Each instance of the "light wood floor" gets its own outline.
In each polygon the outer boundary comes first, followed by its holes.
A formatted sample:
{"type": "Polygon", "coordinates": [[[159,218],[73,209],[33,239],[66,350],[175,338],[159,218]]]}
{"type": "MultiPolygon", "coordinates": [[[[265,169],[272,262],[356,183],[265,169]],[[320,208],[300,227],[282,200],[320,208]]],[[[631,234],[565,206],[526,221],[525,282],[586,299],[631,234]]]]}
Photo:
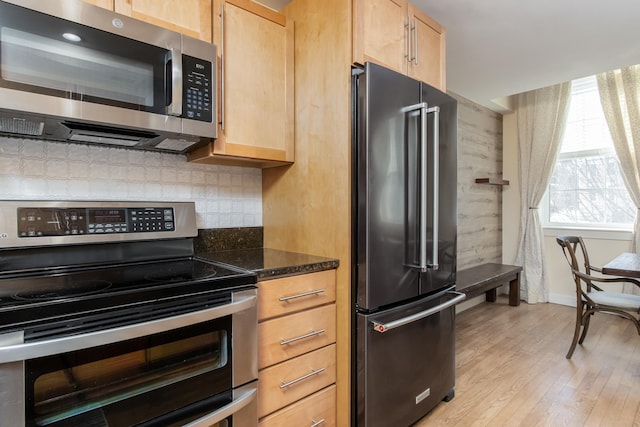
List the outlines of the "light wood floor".
{"type": "Polygon", "coordinates": [[[640,426],[640,339],[633,324],[627,320],[606,314],[597,314],[592,319],[589,334],[582,346],[578,345],[570,361],[565,358],[572,337],[574,324],[574,308],[553,304],[530,305],[523,303],[518,307],[509,307],[507,298],[501,296],[496,303],[485,303],[460,313],[457,318],[456,397],[449,403],[442,402],[429,414],[417,423],[414,427],[454,426],[640,426]]]}

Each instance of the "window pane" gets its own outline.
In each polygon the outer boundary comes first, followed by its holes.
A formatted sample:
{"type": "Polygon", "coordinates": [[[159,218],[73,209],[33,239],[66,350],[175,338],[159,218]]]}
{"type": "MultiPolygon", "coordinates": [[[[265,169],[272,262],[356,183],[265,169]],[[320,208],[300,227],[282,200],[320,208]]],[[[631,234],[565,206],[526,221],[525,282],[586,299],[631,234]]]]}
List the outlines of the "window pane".
{"type": "Polygon", "coordinates": [[[619,164],[601,108],[595,77],[574,81],[570,109],[560,154],[548,188],[549,208],[547,218],[542,219],[550,225],[576,225],[585,227],[629,227],[634,222],[636,210],[624,186],[619,164]]]}

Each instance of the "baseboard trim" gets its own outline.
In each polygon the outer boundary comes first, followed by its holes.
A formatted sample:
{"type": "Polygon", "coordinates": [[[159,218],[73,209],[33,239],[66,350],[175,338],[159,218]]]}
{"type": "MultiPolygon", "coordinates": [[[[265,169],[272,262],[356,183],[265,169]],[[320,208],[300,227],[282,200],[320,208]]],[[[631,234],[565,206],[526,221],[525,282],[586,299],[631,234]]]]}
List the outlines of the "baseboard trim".
{"type": "Polygon", "coordinates": [[[549,302],[552,303],[573,307],[576,307],[576,300],[575,296],[572,296],[560,294],[550,294],[549,297],[549,302]]]}

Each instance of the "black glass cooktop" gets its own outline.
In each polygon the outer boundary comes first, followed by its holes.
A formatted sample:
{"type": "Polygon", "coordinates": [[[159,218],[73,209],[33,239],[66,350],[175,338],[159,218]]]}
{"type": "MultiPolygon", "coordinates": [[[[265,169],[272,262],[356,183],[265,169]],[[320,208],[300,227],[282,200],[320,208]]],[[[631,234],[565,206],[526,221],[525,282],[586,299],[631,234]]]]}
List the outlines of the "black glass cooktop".
{"type": "Polygon", "coordinates": [[[192,257],[139,263],[62,269],[49,269],[38,274],[31,273],[0,279],[0,318],[6,319],[3,326],[29,321],[33,319],[55,319],[75,313],[102,311],[150,302],[184,298],[188,296],[207,295],[255,284],[257,279],[254,273],[223,264],[192,257]]]}

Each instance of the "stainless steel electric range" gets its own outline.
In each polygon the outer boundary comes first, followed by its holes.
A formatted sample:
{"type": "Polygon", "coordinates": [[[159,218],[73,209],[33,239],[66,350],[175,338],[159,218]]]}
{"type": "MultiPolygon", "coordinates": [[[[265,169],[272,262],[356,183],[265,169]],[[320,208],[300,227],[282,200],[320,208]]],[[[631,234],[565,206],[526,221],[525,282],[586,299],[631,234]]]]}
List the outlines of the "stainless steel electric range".
{"type": "Polygon", "coordinates": [[[197,234],[195,204],[184,202],[0,201],[0,425],[10,426],[246,426],[257,425],[257,302],[256,275],[248,271],[194,256],[193,239],[197,234]]]}

